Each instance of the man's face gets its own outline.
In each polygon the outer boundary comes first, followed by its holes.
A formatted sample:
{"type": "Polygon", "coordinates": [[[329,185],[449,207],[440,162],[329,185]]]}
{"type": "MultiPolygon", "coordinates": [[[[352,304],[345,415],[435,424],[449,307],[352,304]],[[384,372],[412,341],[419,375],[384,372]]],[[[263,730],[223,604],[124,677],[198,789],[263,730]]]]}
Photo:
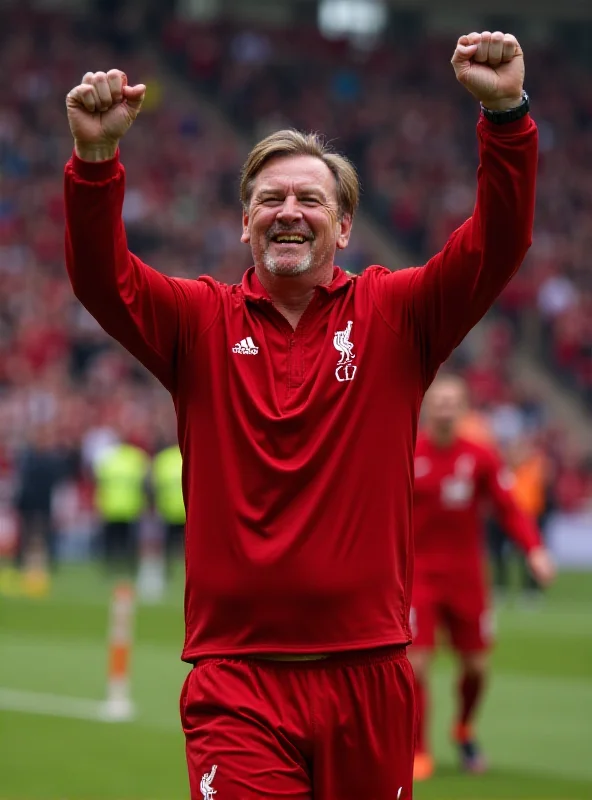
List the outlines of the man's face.
{"type": "Polygon", "coordinates": [[[330,169],[317,157],[303,155],[273,158],[263,167],[256,177],[248,211],[243,214],[243,229],[242,242],[250,244],[255,266],[275,275],[295,276],[319,267],[332,266],[336,249],[347,247],[351,228],[351,217],[339,213],[336,181],[330,169]]]}
{"type": "Polygon", "coordinates": [[[438,382],[426,393],[425,404],[425,411],[426,421],[434,428],[448,431],[454,428],[460,421],[466,411],[466,402],[464,386],[451,380],[438,382]]]}

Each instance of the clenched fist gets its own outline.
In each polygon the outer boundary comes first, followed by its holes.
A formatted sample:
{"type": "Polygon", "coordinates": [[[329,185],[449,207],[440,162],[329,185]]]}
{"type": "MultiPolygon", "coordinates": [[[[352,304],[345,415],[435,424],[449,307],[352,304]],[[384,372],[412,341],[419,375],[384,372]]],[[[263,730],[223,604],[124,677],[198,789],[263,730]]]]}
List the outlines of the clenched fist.
{"type": "Polygon", "coordinates": [[[70,91],[66,98],[67,113],[71,131],[74,138],[76,154],[82,159],[92,161],[101,161],[114,157],[119,141],[131,126],[139,113],[144,99],[146,88],[144,84],[128,87],[126,75],[122,71],[114,69],[107,72],[85,73],[81,83],[70,91]]]}
{"type": "Polygon", "coordinates": [[[474,32],[460,37],[451,61],[458,80],[487,108],[494,110],[506,110],[520,105],[525,74],[523,52],[517,40],[512,34],[485,31],[481,33],[474,32]]]}

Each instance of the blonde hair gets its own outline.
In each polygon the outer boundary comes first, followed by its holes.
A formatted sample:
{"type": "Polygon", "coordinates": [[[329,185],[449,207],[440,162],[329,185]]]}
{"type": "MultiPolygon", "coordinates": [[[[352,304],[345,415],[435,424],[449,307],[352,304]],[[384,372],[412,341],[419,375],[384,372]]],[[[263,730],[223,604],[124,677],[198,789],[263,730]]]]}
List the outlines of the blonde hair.
{"type": "Polygon", "coordinates": [[[333,151],[324,138],[316,133],[303,133],[294,129],[286,129],[275,132],[254,146],[241,170],[240,197],[244,209],[248,210],[256,177],[267,162],[273,158],[303,155],[313,156],[323,161],[333,174],[337,185],[337,195],[340,214],[353,217],[359,201],[359,180],[355,167],[346,157],[333,151]]]}
{"type": "Polygon", "coordinates": [[[467,382],[462,376],[452,372],[445,371],[437,374],[427,391],[426,396],[431,395],[433,391],[441,387],[451,387],[458,391],[460,400],[463,407],[468,407],[470,403],[469,394],[469,388],[467,382]]]}
{"type": "Polygon", "coordinates": [[[442,370],[436,375],[430,387],[431,388],[435,386],[445,385],[449,385],[459,389],[463,394],[468,395],[468,385],[466,380],[460,375],[454,372],[442,370]]]}

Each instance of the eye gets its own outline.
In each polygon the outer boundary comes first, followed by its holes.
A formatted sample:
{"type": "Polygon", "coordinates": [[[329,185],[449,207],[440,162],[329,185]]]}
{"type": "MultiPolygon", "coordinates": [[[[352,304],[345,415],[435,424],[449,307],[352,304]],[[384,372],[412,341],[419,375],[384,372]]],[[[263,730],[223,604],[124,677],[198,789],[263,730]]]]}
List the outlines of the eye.
{"type": "Polygon", "coordinates": [[[262,205],[269,206],[276,206],[282,203],[283,202],[280,198],[276,197],[269,197],[265,198],[260,201],[262,205]]]}
{"type": "Polygon", "coordinates": [[[319,200],[318,198],[311,196],[306,196],[301,198],[301,202],[307,205],[318,205],[320,201],[319,200]]]}

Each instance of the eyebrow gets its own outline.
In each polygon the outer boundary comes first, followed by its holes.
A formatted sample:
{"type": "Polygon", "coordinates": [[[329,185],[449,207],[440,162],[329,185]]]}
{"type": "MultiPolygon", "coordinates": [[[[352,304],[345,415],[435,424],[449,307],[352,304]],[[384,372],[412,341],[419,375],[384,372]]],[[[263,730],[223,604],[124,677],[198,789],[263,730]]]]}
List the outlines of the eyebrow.
{"type": "Polygon", "coordinates": [[[263,187],[255,192],[255,196],[258,197],[265,195],[276,195],[283,194],[283,189],[279,188],[275,188],[263,187]]]}
{"type": "MultiPolygon", "coordinates": [[[[302,195],[315,195],[325,200],[328,199],[323,189],[319,187],[314,187],[306,184],[305,186],[297,187],[297,194],[302,195]]],[[[262,186],[255,194],[256,197],[261,197],[267,195],[273,196],[282,195],[286,192],[283,187],[274,187],[276,188],[262,186]]]]}

